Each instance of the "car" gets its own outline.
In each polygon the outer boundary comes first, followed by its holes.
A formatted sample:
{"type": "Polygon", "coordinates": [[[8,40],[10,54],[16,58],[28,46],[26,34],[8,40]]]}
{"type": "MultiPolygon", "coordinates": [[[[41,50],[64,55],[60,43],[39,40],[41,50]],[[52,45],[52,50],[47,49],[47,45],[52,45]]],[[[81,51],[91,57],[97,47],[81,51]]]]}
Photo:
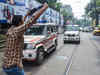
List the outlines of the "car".
{"type": "Polygon", "coordinates": [[[83,31],[83,29],[84,28],[80,27],[80,31],[83,31]]]}
{"type": "Polygon", "coordinates": [[[88,27],[84,27],[83,32],[89,32],[89,28],[88,27]]]}
{"type": "Polygon", "coordinates": [[[40,63],[41,65],[44,59],[44,56],[56,50],[58,43],[58,39],[57,28],[56,24],[50,23],[37,23],[39,24],[35,24],[28,29],[25,33],[24,38],[24,44],[23,57],[23,61],[31,61],[36,62],[36,64],[40,65],[40,63]]]}
{"type": "Polygon", "coordinates": [[[84,26],[83,32],[89,32],[93,31],[93,27],[89,26],[85,27],[84,26]]]}
{"type": "Polygon", "coordinates": [[[95,28],[93,32],[93,35],[100,36],[100,28],[96,27],[95,28]]]}
{"type": "Polygon", "coordinates": [[[64,35],[63,40],[64,44],[67,42],[76,42],[80,44],[80,30],[79,25],[66,25],[64,28],[64,35]]]}

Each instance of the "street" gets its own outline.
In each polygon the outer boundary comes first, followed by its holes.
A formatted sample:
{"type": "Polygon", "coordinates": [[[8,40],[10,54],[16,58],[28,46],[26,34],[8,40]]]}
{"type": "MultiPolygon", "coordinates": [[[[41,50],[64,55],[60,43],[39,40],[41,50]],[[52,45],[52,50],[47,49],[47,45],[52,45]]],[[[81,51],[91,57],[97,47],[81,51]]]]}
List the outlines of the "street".
{"type": "Polygon", "coordinates": [[[100,0],[0,0],[0,75],[7,75],[4,73],[8,73],[19,75],[19,73],[25,73],[25,75],[100,75],[100,0]],[[1,69],[4,67],[6,69],[1,69]]]}
{"type": "Polygon", "coordinates": [[[99,44],[100,38],[99,36],[92,36],[92,34],[90,33],[81,33],[81,41],[80,45],[73,43],[69,43],[63,44],[63,35],[59,35],[59,44],[57,49],[54,53],[47,57],[42,65],[37,67],[38,66],[25,65],[25,72],[27,73],[31,73],[33,75],[52,75],[50,74],[55,75],[85,75],[83,74],[88,75],[99,75],[100,68],[99,64],[100,60],[99,61],[100,53],[99,55],[100,51],[99,53],[100,48],[99,44]]]}
{"type": "Polygon", "coordinates": [[[100,75],[100,45],[99,47],[100,43],[100,37],[98,36],[93,36],[90,34],[83,34],[82,39],[81,37],[82,41],[81,39],[81,44],[77,49],[77,50],[72,58],[72,64],[71,64],[69,72],[68,71],[67,75],[100,75]]]}
{"type": "MultiPolygon", "coordinates": [[[[85,33],[81,32],[81,42],[80,44],[70,43],[63,44],[63,35],[61,34],[59,34],[58,42],[58,46],[57,50],[45,58],[45,59],[42,65],[38,66],[37,66],[31,62],[32,63],[26,63],[24,64],[25,74],[28,75],[99,75],[100,67],[100,53],[99,55],[100,51],[100,45],[99,47],[100,41],[100,36],[93,36],[92,33],[85,33]]],[[[2,75],[1,73],[0,75],[2,75]]]]}

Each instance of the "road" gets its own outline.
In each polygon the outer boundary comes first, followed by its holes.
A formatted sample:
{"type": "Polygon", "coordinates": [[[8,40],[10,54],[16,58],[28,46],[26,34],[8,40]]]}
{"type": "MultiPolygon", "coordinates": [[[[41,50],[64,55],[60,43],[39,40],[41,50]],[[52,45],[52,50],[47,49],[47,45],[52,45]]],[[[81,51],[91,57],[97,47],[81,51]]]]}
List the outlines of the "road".
{"type": "MultiPolygon", "coordinates": [[[[99,47],[100,41],[100,37],[95,36],[95,37],[90,33],[81,33],[81,42],[80,44],[70,43],[63,44],[63,36],[61,33],[59,36],[58,45],[57,50],[45,58],[45,59],[42,65],[38,66],[35,65],[31,63],[24,64],[25,74],[28,75],[99,75],[100,69],[100,59],[99,61],[100,53],[100,45],[99,47]]],[[[1,73],[0,75],[2,75],[1,73]]]]}
{"type": "Polygon", "coordinates": [[[72,58],[72,61],[69,72],[68,71],[67,75],[100,75],[100,36],[92,36],[92,35],[88,33],[86,34],[82,34],[82,38],[81,43],[79,47],[75,53],[72,58]]]}

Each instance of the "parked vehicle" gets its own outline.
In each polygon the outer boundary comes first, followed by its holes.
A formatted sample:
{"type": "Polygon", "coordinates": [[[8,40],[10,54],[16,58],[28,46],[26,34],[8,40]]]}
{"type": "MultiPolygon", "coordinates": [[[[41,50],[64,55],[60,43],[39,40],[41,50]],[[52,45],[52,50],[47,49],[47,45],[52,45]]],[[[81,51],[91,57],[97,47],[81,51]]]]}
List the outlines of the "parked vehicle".
{"type": "Polygon", "coordinates": [[[57,44],[58,44],[57,41],[57,33],[56,29],[57,31],[57,26],[55,24],[49,23],[44,23],[46,24],[40,23],[42,24],[35,24],[26,31],[24,37],[24,44],[23,57],[23,61],[34,61],[38,64],[40,65],[43,61],[45,54],[51,53],[52,51],[56,50],[57,44]]]}
{"type": "Polygon", "coordinates": [[[64,28],[64,35],[63,42],[65,43],[71,41],[75,42],[80,43],[80,29],[78,25],[66,25],[64,28]]]}
{"type": "Polygon", "coordinates": [[[83,27],[80,27],[80,31],[83,31],[83,27]]]}
{"type": "Polygon", "coordinates": [[[89,32],[93,31],[93,27],[89,26],[83,28],[83,32],[89,32]]]}
{"type": "Polygon", "coordinates": [[[93,35],[100,36],[100,29],[97,27],[96,26],[93,32],[93,35]]]}

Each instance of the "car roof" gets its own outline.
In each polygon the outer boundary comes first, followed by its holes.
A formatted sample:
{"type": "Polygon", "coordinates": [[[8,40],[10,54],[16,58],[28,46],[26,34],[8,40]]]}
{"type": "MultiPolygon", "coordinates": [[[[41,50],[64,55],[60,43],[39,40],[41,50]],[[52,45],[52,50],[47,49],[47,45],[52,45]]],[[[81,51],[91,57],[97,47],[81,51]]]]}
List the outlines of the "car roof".
{"type": "Polygon", "coordinates": [[[49,26],[47,25],[56,26],[58,25],[54,23],[35,23],[37,24],[33,24],[33,26],[36,25],[44,25],[49,26]]]}
{"type": "Polygon", "coordinates": [[[64,25],[67,26],[80,26],[78,25],[64,25]]]}

